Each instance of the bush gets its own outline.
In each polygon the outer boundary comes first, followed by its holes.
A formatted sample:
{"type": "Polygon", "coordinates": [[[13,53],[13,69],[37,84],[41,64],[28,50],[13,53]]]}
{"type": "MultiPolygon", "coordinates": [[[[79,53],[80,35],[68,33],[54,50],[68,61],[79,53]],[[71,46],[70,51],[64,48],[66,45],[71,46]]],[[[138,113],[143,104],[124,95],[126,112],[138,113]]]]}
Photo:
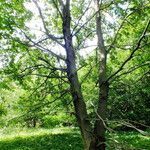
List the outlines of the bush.
{"type": "Polygon", "coordinates": [[[50,128],[58,127],[63,126],[75,126],[75,117],[73,116],[69,116],[62,114],[58,114],[60,115],[51,115],[53,116],[48,115],[44,117],[43,117],[41,126],[43,127],[50,128]]]}

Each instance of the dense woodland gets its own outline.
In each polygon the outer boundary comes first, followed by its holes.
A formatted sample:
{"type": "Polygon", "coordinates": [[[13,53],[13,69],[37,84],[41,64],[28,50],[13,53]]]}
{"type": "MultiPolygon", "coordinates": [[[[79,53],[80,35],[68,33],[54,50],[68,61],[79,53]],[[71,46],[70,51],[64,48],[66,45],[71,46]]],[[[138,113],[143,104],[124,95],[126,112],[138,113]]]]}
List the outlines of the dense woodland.
{"type": "MultiPolygon", "coordinates": [[[[124,149],[121,147],[117,147],[116,141],[110,142],[112,139],[108,134],[125,131],[125,132],[136,131],[147,137],[150,124],[150,25],[150,0],[0,0],[0,96],[0,129],[17,127],[22,128],[26,127],[27,129],[36,128],[36,129],[43,128],[49,129],[65,127],[76,128],[80,131],[80,139],[74,138],[72,140],[81,142],[85,150],[104,150],[109,148],[113,150],[124,149]]],[[[81,150],[77,147],[72,150],[81,150]]]]}

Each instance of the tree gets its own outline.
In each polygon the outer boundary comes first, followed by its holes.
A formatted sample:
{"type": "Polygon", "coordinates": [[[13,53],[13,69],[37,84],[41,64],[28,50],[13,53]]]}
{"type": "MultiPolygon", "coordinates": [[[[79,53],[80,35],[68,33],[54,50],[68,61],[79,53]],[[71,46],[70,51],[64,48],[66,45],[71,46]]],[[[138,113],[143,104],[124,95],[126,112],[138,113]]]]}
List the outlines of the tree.
{"type": "MultiPolygon", "coordinates": [[[[133,50],[130,54],[124,61],[121,65],[119,69],[108,77],[107,76],[106,72],[107,62],[107,55],[110,49],[106,49],[104,43],[103,33],[102,28],[102,14],[101,16],[102,11],[101,11],[103,2],[99,0],[97,0],[96,3],[97,10],[96,21],[96,28],[98,40],[99,56],[99,98],[98,107],[96,112],[97,116],[97,120],[95,121],[94,132],[95,137],[94,142],[94,144],[92,143],[91,149],[99,149],[104,150],[105,148],[105,135],[106,125],[104,120],[106,120],[106,114],[107,100],[109,88],[109,82],[111,78],[112,78],[122,71],[127,62],[130,61],[134,55],[135,52],[140,48],[142,39],[144,38],[146,33],[148,29],[150,24],[150,19],[148,22],[142,34],[137,43],[137,44],[133,50]],[[102,144],[99,144],[100,143],[102,144]],[[97,146],[98,145],[100,146],[97,146]]],[[[116,41],[117,33],[111,46],[113,46],[114,43],[115,45],[115,39],[116,41]]]]}
{"type": "MultiPolygon", "coordinates": [[[[133,2],[127,1],[127,2],[119,0],[115,1],[104,1],[96,0],[93,5],[93,1],[88,1],[78,0],[72,1],[68,0],[64,1],[60,0],[44,1],[39,1],[33,0],[37,10],[41,23],[40,32],[43,35],[39,38],[35,33],[31,32],[30,28],[25,25],[23,27],[18,24],[18,21],[14,20],[15,31],[16,35],[11,37],[14,47],[19,51],[17,51],[23,58],[25,54],[29,54],[29,58],[28,66],[22,64],[17,66],[15,60],[9,64],[14,64],[9,69],[22,81],[25,76],[32,75],[36,75],[51,80],[56,79],[60,84],[64,83],[70,85],[69,90],[67,89],[65,93],[69,91],[72,97],[75,113],[82,137],[85,149],[86,150],[98,150],[96,149],[104,150],[106,146],[105,134],[106,126],[106,107],[109,88],[110,83],[123,74],[128,74],[130,70],[124,70],[130,67],[132,71],[141,66],[139,65],[134,69],[131,68],[136,65],[135,64],[129,63],[133,58],[138,49],[142,49],[148,44],[148,40],[145,40],[150,22],[145,19],[147,17],[142,18],[141,14],[148,16],[149,3],[145,2],[141,3],[135,0],[133,2]],[[86,46],[87,39],[94,39],[96,35],[98,40],[96,52],[99,54],[97,56],[99,65],[98,70],[99,97],[94,108],[96,121],[95,119],[94,128],[91,124],[87,110],[86,102],[83,95],[81,84],[79,77],[78,70],[86,65],[81,63],[85,58],[81,59],[80,54],[77,50],[85,47],[86,46]],[[109,72],[108,63],[111,59],[112,56],[115,62],[119,61],[118,65],[109,72]],[[111,23],[105,18],[107,11],[117,18],[115,22],[111,23]],[[134,29],[133,25],[136,21],[140,23],[143,22],[143,26],[134,29]],[[51,49],[50,44],[56,49],[61,49],[65,50],[65,54],[51,49]],[[121,51],[122,47],[130,50],[122,53],[121,51]],[[121,54],[127,57],[121,59],[117,58],[121,54]],[[131,28],[136,33],[134,34],[129,31],[131,28]],[[108,35],[107,29],[113,34],[108,35]],[[41,71],[41,66],[47,71],[41,71]],[[137,17],[136,20],[132,21],[133,17],[137,17]],[[54,63],[51,63],[51,59],[54,59],[54,63]],[[57,35],[52,35],[53,31],[57,35]],[[43,64],[38,64],[41,60],[43,64]],[[96,34],[93,32],[96,28],[96,34]],[[131,41],[128,39],[131,35],[131,41]],[[119,25],[116,23],[119,22],[119,25]],[[103,24],[106,23],[106,26],[103,24]]],[[[65,94],[60,92],[60,97],[65,94]]],[[[24,17],[20,20],[24,20],[24,17]]]]}

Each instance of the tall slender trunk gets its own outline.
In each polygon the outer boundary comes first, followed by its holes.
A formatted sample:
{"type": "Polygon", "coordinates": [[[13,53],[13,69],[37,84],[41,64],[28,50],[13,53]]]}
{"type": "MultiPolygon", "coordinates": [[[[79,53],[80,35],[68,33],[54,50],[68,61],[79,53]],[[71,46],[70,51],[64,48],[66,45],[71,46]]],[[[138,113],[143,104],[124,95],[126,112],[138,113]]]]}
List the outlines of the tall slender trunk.
{"type": "Polygon", "coordinates": [[[93,142],[94,143],[92,148],[90,149],[93,150],[105,150],[106,146],[105,141],[106,143],[105,135],[106,125],[105,127],[106,113],[106,105],[108,93],[109,86],[107,82],[106,81],[106,65],[107,55],[106,50],[104,45],[104,41],[102,31],[102,26],[101,13],[100,8],[99,10],[101,3],[100,5],[100,0],[96,0],[96,7],[97,11],[96,20],[96,28],[98,41],[98,45],[99,51],[98,50],[99,58],[99,97],[98,106],[96,114],[97,115],[96,120],[94,127],[94,132],[95,138],[93,142]]]}
{"type": "Polygon", "coordinates": [[[66,0],[66,4],[64,5],[63,12],[63,31],[65,42],[65,47],[67,56],[66,60],[67,70],[67,75],[70,83],[71,91],[72,96],[75,110],[77,121],[80,128],[82,137],[84,144],[85,150],[88,150],[92,136],[91,131],[90,121],[89,121],[85,102],[84,102],[81,90],[81,87],[78,78],[76,66],[75,59],[75,53],[73,45],[71,32],[70,29],[71,18],[70,15],[70,0],[66,0]]]}
{"type": "MultiPolygon", "coordinates": [[[[78,77],[75,60],[75,53],[73,45],[71,32],[70,27],[71,20],[70,13],[70,0],[66,0],[66,2],[63,6],[63,19],[62,17],[63,23],[63,32],[65,43],[65,48],[67,56],[66,60],[67,70],[67,74],[70,84],[71,92],[73,100],[76,116],[79,128],[80,128],[81,133],[84,144],[84,149],[87,150],[104,150],[105,148],[105,127],[103,121],[104,119],[105,121],[106,107],[106,103],[108,91],[108,86],[106,82],[105,84],[106,76],[106,51],[104,45],[101,27],[101,17],[99,12],[97,15],[96,21],[97,25],[97,29],[98,43],[100,60],[99,85],[100,90],[98,107],[97,112],[97,119],[95,123],[94,130],[92,130],[88,116],[85,102],[84,101],[81,89],[81,86],[79,82],[78,77]]],[[[98,6],[99,1],[97,4],[97,8],[100,6],[98,6]]]]}

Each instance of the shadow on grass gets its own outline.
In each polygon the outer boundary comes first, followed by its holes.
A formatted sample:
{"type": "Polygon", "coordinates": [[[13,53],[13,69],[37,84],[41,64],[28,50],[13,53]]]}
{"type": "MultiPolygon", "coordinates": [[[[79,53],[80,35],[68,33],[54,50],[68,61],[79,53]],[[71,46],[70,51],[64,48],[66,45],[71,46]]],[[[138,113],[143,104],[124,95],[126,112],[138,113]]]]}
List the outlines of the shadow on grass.
{"type": "Polygon", "coordinates": [[[38,136],[38,135],[26,137],[16,137],[12,139],[7,139],[0,141],[0,150],[83,150],[82,143],[82,141],[79,135],[80,134],[74,133],[65,133],[61,134],[47,134],[38,136]]]}

